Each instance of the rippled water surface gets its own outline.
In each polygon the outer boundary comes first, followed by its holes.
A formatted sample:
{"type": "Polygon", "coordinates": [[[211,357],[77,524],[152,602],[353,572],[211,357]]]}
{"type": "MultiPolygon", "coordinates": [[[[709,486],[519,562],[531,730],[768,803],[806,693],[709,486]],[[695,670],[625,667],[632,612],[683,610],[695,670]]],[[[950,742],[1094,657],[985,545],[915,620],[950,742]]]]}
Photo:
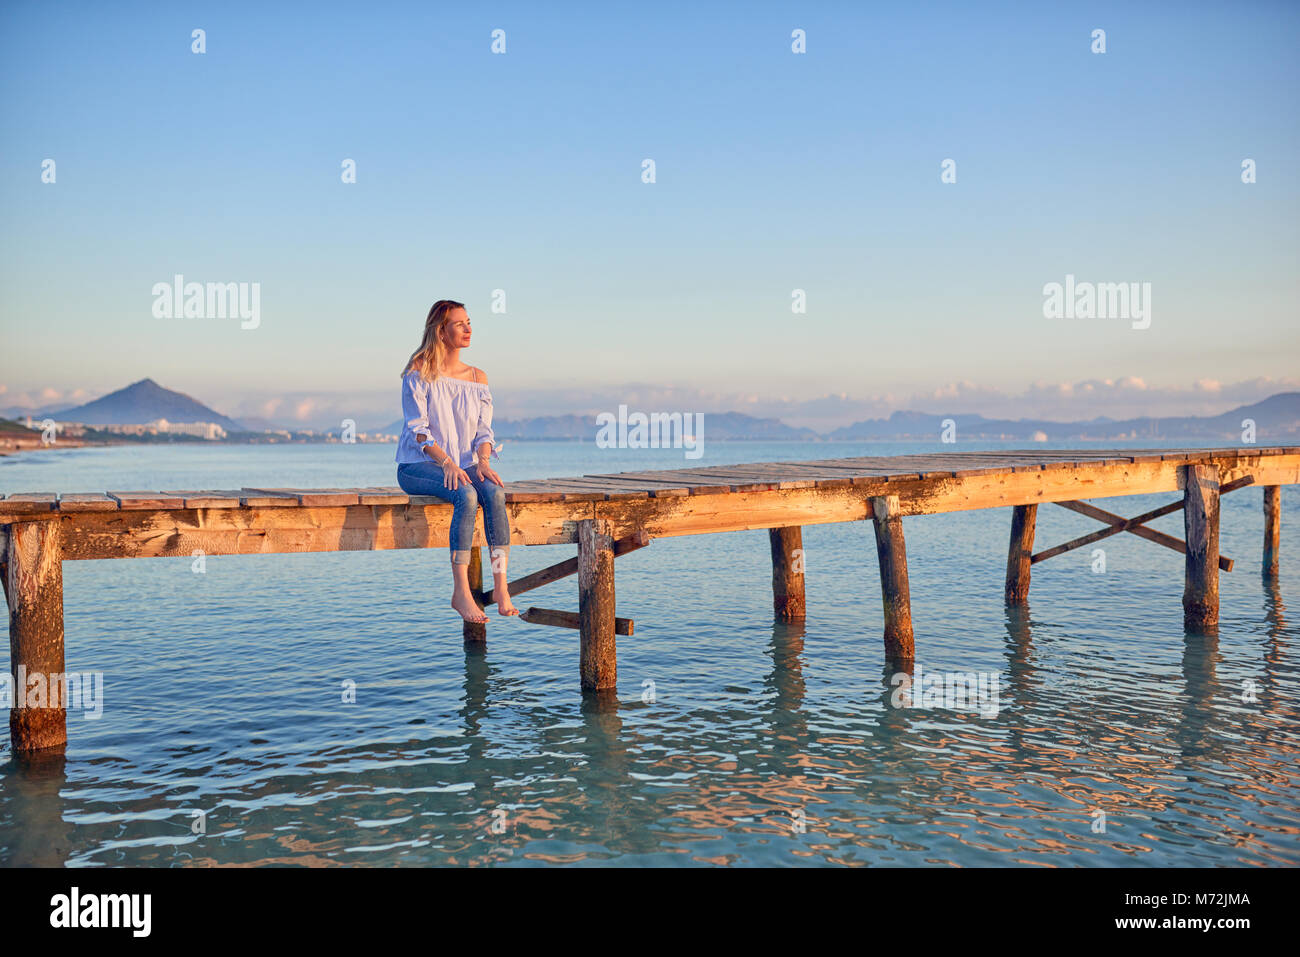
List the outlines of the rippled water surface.
{"type": "MultiPolygon", "coordinates": [[[[990,672],[998,677],[998,713],[893,708],[881,647],[882,618],[874,539],[869,523],[806,527],[808,620],[794,627],[773,622],[766,531],[658,540],[617,560],[618,614],[636,619],[635,637],[620,637],[618,703],[585,706],[577,686],[578,633],[492,618],[486,651],[464,651],[443,550],[209,557],[201,574],[187,558],[64,563],[67,670],[104,673],[103,717],[70,713],[66,755],[23,765],[0,747],[0,862],[11,865],[367,865],[601,863],[625,865],[1274,865],[1300,862],[1297,724],[1300,489],[1284,487],[1280,584],[1261,580],[1262,491],[1250,487],[1223,498],[1221,550],[1238,564],[1223,578],[1219,637],[1187,637],[1182,629],[1182,556],[1126,534],[1106,539],[1104,573],[1088,547],[1035,566],[1028,612],[1009,614],[1001,602],[1010,509],[905,519],[918,663],[926,671],[990,672]],[[341,702],[346,681],[356,682],[356,703],[341,702]]],[[[41,452],[0,459],[0,491],[394,485],[393,446],[132,447],[41,452]]],[[[684,465],[680,450],[598,450],[589,444],[509,443],[500,469],[505,480],[684,465]]],[[[703,464],[934,451],[933,445],[712,443],[703,464]]],[[[1038,548],[1098,529],[1094,521],[1049,505],[1039,510],[1038,548]]],[[[570,556],[573,546],[515,547],[512,578],[570,556]]],[[[519,604],[577,610],[572,577],[521,597],[519,604]]],[[[1103,508],[1136,515],[1175,496],[1112,498],[1103,508]]],[[[1153,524],[1181,538],[1178,513],[1153,524]]]]}

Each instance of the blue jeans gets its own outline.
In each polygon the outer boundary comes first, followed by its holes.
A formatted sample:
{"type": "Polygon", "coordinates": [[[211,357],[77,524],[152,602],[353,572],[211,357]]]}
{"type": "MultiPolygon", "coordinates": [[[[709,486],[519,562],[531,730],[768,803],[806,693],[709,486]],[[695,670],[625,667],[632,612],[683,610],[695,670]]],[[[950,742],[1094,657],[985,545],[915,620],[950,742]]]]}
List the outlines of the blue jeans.
{"type": "Polygon", "coordinates": [[[409,495],[431,495],[452,503],[454,507],[449,536],[452,563],[469,564],[477,510],[480,502],[483,506],[485,532],[493,557],[502,550],[508,558],[510,539],[510,529],[505,507],[505,491],[503,486],[489,480],[477,479],[469,469],[470,484],[462,483],[453,491],[446,487],[441,467],[431,461],[420,463],[402,463],[397,466],[398,485],[409,495]]]}

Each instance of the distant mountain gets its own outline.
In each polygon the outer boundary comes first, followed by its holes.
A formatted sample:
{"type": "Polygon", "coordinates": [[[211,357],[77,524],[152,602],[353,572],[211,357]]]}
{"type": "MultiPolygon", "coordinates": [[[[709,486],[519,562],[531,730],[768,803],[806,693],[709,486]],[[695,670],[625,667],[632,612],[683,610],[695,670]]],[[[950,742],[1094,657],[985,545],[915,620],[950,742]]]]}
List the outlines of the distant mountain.
{"type": "MultiPolygon", "coordinates": [[[[773,418],[758,418],[734,412],[720,413],[704,413],[704,439],[814,440],[820,437],[812,429],[791,427],[773,418]]],[[[594,440],[599,430],[595,416],[562,415],[531,418],[519,420],[498,419],[493,422],[493,430],[497,439],[547,439],[560,440],[585,439],[594,440]]],[[[376,431],[400,435],[404,422],[400,419],[376,431]]]]}
{"type": "Polygon", "coordinates": [[[51,417],[61,421],[78,422],[90,425],[123,424],[139,424],[162,418],[174,423],[208,422],[215,423],[230,431],[247,431],[242,424],[226,417],[187,395],[163,388],[149,377],[86,404],[49,413],[51,417]]]}
{"type": "MultiPolygon", "coordinates": [[[[1039,419],[994,419],[971,413],[936,414],[901,410],[885,418],[863,420],[823,435],[805,427],[793,427],[775,418],[759,418],[736,412],[703,413],[705,439],[804,440],[932,440],[942,433],[944,419],[956,421],[958,440],[977,439],[1054,442],[1069,441],[1205,441],[1240,443],[1245,419],[1254,420],[1258,444],[1300,443],[1300,392],[1281,393],[1213,416],[1143,417],[1120,420],[1100,417],[1089,420],[1064,422],[1039,419]]],[[[185,394],[170,390],[147,378],[88,403],[73,407],[46,406],[40,409],[0,409],[0,416],[38,421],[45,418],[96,425],[113,424],[141,424],[162,417],[173,423],[213,422],[232,432],[275,430],[283,426],[260,417],[234,421],[185,394]]],[[[594,440],[599,430],[595,415],[561,415],[497,420],[493,427],[498,439],[569,440],[594,440]]],[[[400,435],[404,423],[400,419],[374,431],[400,435]]]]}
{"type": "Polygon", "coordinates": [[[895,412],[889,418],[865,420],[833,431],[828,437],[838,440],[933,438],[942,432],[944,419],[951,419],[956,423],[959,439],[997,439],[1043,441],[1156,439],[1161,440],[1211,440],[1240,442],[1245,418],[1254,420],[1259,444],[1296,441],[1300,436],[1300,393],[1281,393],[1250,405],[1242,406],[1216,416],[1198,417],[1146,417],[1123,420],[1103,418],[1072,422],[1029,419],[1014,420],[988,419],[976,414],[950,413],[940,415],[916,412],[895,412]]]}

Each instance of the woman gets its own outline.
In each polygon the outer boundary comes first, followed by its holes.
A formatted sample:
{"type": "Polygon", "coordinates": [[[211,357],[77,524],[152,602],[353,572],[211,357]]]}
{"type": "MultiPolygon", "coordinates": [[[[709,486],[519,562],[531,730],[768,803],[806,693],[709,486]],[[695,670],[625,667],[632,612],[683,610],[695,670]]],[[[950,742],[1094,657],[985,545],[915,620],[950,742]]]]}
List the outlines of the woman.
{"type": "Polygon", "coordinates": [[[403,372],[402,399],[404,424],[396,455],[398,484],[409,495],[432,495],[454,504],[449,537],[453,578],[452,607],[468,622],[481,623],[488,621],[469,590],[468,569],[477,509],[481,502],[493,573],[493,595],[501,616],[518,615],[508,593],[506,577],[510,539],[503,482],[488,462],[493,449],[492,402],[485,373],[461,361],[460,352],[471,343],[471,324],[463,303],[442,299],[434,304],[427,316],[421,345],[411,356],[403,372]]]}

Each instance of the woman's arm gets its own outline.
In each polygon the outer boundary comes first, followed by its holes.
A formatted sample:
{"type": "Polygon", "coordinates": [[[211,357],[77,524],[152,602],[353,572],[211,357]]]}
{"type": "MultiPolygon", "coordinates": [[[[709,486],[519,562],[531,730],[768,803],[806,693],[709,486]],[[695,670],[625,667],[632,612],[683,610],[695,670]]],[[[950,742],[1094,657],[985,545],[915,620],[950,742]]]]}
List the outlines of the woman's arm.
{"type": "Polygon", "coordinates": [[[421,389],[419,376],[407,373],[402,398],[403,412],[407,426],[415,436],[417,443],[423,451],[432,440],[432,431],[429,424],[427,403],[428,397],[427,390],[421,389]]]}
{"type": "MultiPolygon", "coordinates": [[[[491,392],[487,390],[480,401],[479,421],[476,434],[471,444],[475,451],[479,465],[485,466],[489,464],[491,453],[495,444],[492,426],[493,412],[491,392]]],[[[488,386],[486,374],[476,367],[475,372],[475,381],[488,386]]]]}

